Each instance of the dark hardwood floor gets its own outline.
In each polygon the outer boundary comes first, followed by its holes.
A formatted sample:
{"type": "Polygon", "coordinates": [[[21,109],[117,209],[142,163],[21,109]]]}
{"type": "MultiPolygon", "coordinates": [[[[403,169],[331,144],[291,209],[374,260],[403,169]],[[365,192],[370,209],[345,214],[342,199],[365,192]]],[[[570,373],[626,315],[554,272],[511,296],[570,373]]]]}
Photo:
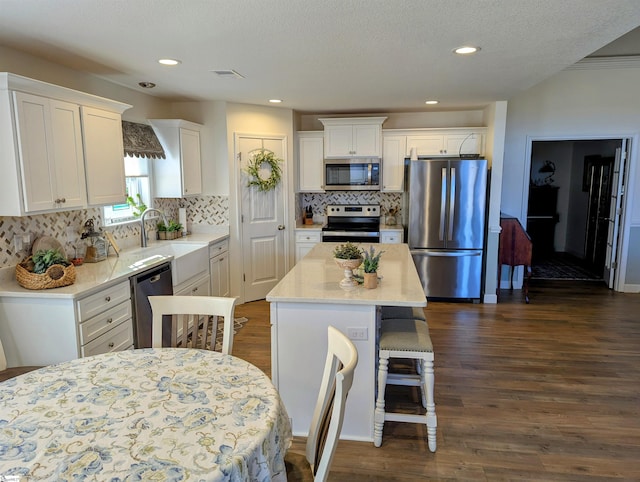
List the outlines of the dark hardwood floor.
{"type": "MultiPolygon", "coordinates": [[[[600,283],[532,280],[530,290],[531,304],[525,304],[519,291],[502,290],[499,305],[433,302],[425,308],[435,352],[436,381],[435,395],[438,420],[437,453],[428,451],[425,426],[386,422],[382,447],[376,449],[372,443],[340,441],[330,476],[331,481],[377,481],[458,480],[491,481],[511,480],[564,481],[640,480],[640,295],[614,293],[600,283]]],[[[270,336],[268,303],[259,301],[237,306],[236,314],[250,319],[234,340],[234,355],[244,358],[270,373],[270,336]]],[[[391,402],[400,396],[418,398],[414,388],[395,388],[387,397],[391,402]]],[[[291,450],[303,454],[305,438],[296,438],[291,450]]]]}

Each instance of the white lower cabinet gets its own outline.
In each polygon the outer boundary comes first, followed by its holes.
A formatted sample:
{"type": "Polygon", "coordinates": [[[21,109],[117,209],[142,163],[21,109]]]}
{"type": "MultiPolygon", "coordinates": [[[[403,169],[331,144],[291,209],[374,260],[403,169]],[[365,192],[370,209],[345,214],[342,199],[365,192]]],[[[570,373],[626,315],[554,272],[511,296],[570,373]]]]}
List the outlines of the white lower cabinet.
{"type": "Polygon", "coordinates": [[[80,341],[80,355],[83,357],[127,349],[133,345],[133,335],[132,308],[130,296],[130,285],[128,280],[104,289],[99,292],[77,301],[80,341]]]}
{"type": "Polygon", "coordinates": [[[310,229],[296,229],[296,244],[295,242],[296,255],[295,259],[296,263],[306,255],[317,243],[321,242],[321,229],[314,230],[310,229]]]}
{"type": "Polygon", "coordinates": [[[228,254],[229,243],[228,238],[210,245],[209,249],[210,265],[211,291],[211,296],[229,297],[230,293],[229,268],[229,252],[228,254]]]}
{"type": "Polygon", "coordinates": [[[80,298],[50,298],[45,294],[41,297],[4,296],[0,298],[0,334],[9,366],[43,366],[107,352],[118,351],[133,347],[133,327],[129,280],[127,279],[80,298]]]}
{"type": "Polygon", "coordinates": [[[208,266],[207,270],[174,287],[174,295],[189,296],[210,296],[210,280],[208,266]]]}

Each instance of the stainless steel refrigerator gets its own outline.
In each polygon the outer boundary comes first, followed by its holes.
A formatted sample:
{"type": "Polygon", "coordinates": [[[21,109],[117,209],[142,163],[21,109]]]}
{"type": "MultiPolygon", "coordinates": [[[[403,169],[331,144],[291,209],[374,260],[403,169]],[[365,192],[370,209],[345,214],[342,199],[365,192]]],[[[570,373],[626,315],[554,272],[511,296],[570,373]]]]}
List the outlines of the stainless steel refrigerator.
{"type": "Polygon", "coordinates": [[[427,298],[479,300],[483,291],[482,278],[484,257],[486,200],[488,165],[485,159],[431,158],[410,161],[408,172],[408,220],[407,235],[408,243],[427,298]]]}

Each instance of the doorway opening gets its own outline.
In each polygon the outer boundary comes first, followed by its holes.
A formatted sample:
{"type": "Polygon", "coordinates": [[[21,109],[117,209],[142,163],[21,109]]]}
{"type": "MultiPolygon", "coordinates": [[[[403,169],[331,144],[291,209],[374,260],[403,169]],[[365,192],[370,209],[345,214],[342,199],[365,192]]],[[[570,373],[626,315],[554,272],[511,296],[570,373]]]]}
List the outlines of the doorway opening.
{"type": "Polygon", "coordinates": [[[626,150],[628,142],[624,139],[582,139],[578,140],[532,140],[530,166],[530,176],[527,221],[527,231],[533,241],[533,279],[551,279],[604,281],[609,287],[613,287],[613,271],[617,248],[618,224],[615,220],[617,209],[617,195],[621,187],[618,183],[624,164],[616,161],[616,155],[626,150]]]}

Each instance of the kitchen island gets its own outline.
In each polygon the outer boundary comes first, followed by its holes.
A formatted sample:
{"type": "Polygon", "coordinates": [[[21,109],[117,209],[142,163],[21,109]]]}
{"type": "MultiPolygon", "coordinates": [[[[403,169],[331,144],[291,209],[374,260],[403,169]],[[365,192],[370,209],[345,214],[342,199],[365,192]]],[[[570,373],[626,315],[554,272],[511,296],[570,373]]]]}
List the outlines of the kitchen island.
{"type": "MultiPolygon", "coordinates": [[[[341,439],[373,441],[373,429],[377,359],[376,341],[380,306],[425,307],[427,301],[414,264],[406,244],[375,244],[376,250],[383,250],[378,274],[381,279],[376,289],[369,290],[360,286],[351,291],[342,290],[338,285],[345,273],[333,261],[333,251],[339,243],[319,243],[277,284],[265,299],[270,302],[272,379],[279,391],[291,418],[294,435],[306,436],[308,431],[321,380],[327,348],[327,326],[332,325],[349,336],[358,350],[359,360],[355,373],[354,382],[348,397],[341,439]]],[[[369,248],[365,242],[360,248],[369,248]]]]}

